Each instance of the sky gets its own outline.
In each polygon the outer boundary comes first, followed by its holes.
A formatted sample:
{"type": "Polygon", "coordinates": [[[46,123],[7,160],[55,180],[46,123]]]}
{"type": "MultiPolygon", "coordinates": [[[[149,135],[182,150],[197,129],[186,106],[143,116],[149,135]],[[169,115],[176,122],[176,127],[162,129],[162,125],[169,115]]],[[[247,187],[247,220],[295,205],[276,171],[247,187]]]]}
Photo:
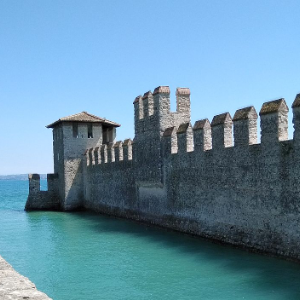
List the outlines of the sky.
{"type": "MultiPolygon", "coordinates": [[[[45,126],[62,117],[84,111],[112,120],[122,125],[117,131],[117,140],[134,137],[133,104],[135,97],[160,85],[169,85],[171,90],[171,109],[176,110],[175,93],[177,87],[189,87],[191,91],[191,122],[205,118],[212,120],[213,116],[228,111],[232,117],[237,109],[252,105],[259,111],[263,102],[285,97],[289,108],[300,89],[300,28],[299,24],[300,0],[208,0],[42,0],[0,0],[0,107],[1,111],[0,126],[0,174],[53,173],[52,131],[45,126]]],[[[291,108],[289,118],[289,138],[293,135],[291,108]]]]}

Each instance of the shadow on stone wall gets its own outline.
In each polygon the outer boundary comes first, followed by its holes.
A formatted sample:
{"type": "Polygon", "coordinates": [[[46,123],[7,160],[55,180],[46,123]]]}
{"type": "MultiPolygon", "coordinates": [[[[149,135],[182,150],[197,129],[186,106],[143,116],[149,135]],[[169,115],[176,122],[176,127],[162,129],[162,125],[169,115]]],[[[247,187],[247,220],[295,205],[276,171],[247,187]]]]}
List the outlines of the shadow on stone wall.
{"type": "Polygon", "coordinates": [[[300,273],[300,265],[287,261],[266,256],[262,254],[250,253],[246,250],[238,249],[233,246],[216,243],[203,238],[199,238],[190,236],[169,230],[155,227],[133,221],[123,220],[108,216],[89,213],[76,213],[76,217],[88,220],[93,220],[93,224],[89,225],[91,230],[100,235],[106,233],[119,233],[134,236],[141,239],[141,243],[144,241],[161,245],[161,247],[168,248],[188,256],[194,260],[196,264],[206,264],[210,262],[224,270],[228,270],[230,274],[235,273],[235,276],[241,276],[248,274],[251,281],[248,283],[264,290],[268,290],[275,295],[278,293],[284,295],[285,299],[299,299],[300,295],[300,288],[298,280],[300,273]]]}

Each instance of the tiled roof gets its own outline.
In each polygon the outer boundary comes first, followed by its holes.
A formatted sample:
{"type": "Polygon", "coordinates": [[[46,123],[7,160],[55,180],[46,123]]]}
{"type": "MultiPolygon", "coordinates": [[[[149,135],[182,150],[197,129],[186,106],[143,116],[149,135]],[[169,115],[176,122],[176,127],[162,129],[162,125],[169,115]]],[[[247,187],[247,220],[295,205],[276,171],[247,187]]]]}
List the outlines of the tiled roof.
{"type": "Polygon", "coordinates": [[[91,114],[84,111],[83,112],[65,117],[61,118],[47,126],[45,127],[50,128],[52,128],[56,126],[58,124],[62,122],[77,122],[96,123],[101,123],[115,127],[119,127],[121,125],[103,118],[101,118],[91,114]]]}

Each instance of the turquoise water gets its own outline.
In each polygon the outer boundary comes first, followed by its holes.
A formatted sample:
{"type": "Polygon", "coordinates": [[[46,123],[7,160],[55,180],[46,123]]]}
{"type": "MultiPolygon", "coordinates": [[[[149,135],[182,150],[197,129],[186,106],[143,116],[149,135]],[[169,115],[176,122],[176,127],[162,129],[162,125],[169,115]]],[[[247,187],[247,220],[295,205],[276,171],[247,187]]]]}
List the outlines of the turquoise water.
{"type": "Polygon", "coordinates": [[[132,222],[89,213],[23,212],[28,190],[28,181],[0,181],[0,254],[18,271],[34,282],[38,288],[56,300],[125,299],[234,299],[273,299],[300,299],[300,264],[250,253],[226,246],[219,245],[177,233],[150,227],[132,222]]]}

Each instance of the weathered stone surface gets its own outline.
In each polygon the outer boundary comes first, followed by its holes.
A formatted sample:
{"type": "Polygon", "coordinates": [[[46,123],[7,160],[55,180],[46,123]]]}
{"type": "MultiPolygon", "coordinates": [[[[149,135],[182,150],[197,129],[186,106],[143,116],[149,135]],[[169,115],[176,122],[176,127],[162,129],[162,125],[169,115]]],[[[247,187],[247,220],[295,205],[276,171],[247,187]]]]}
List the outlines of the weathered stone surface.
{"type": "MultiPolygon", "coordinates": [[[[148,92],[134,103],[135,117],[135,141],[127,140],[114,146],[115,160],[107,159],[108,146],[103,141],[102,129],[92,138],[72,139],[72,132],[70,128],[57,128],[53,135],[62,134],[65,138],[55,137],[54,158],[61,152],[63,161],[54,159],[55,169],[59,177],[58,191],[61,210],[74,209],[80,205],[92,210],[127,218],[135,219],[249,248],[272,253],[300,260],[300,108],[295,104],[293,110],[295,131],[293,140],[287,140],[288,122],[288,109],[283,99],[263,105],[260,115],[261,127],[261,144],[257,144],[257,114],[254,107],[250,107],[236,111],[233,122],[229,113],[222,114],[214,117],[212,124],[207,120],[197,121],[192,129],[190,122],[190,93],[188,89],[177,89],[177,112],[170,112],[170,95],[168,87],[159,87],[152,94],[148,92]],[[88,156],[99,147],[101,151],[101,160],[88,156]],[[123,150],[123,160],[116,158],[121,156],[121,143],[123,150]],[[148,113],[151,105],[152,113],[148,113]]],[[[33,176],[30,181],[32,186],[29,197],[33,197],[38,185],[33,176]]],[[[38,197],[34,204],[39,208],[38,197]]]]}
{"type": "Polygon", "coordinates": [[[289,110],[284,99],[280,99],[274,101],[266,102],[263,104],[259,114],[260,114],[261,118],[261,143],[270,149],[270,146],[278,141],[284,141],[288,139],[288,112],[289,110]]]}
{"type": "Polygon", "coordinates": [[[51,299],[45,294],[37,290],[34,284],[27,278],[23,276],[18,273],[0,256],[0,299],[5,300],[22,300],[26,299],[35,300],[42,300],[51,299]]]}
{"type": "Polygon", "coordinates": [[[214,116],[214,117],[211,123],[212,133],[212,147],[216,149],[221,149],[224,147],[232,147],[233,145],[232,128],[232,120],[231,116],[228,112],[218,115],[214,116]]]}
{"type": "Polygon", "coordinates": [[[259,114],[261,116],[266,114],[270,114],[278,112],[281,110],[287,110],[288,112],[288,108],[286,104],[284,99],[282,98],[280,99],[271,101],[263,103],[262,107],[259,114]]]}
{"type": "Polygon", "coordinates": [[[194,146],[195,150],[206,151],[211,149],[212,147],[212,142],[211,125],[208,119],[203,119],[195,122],[193,129],[194,131],[194,146]]]}
{"type": "Polygon", "coordinates": [[[242,146],[256,144],[257,142],[257,119],[258,117],[255,108],[252,106],[237,110],[235,114],[233,119],[234,125],[234,142],[235,146],[242,146]]]}
{"type": "Polygon", "coordinates": [[[298,94],[297,94],[294,101],[292,105],[292,108],[300,107],[300,93],[298,94]]]}

